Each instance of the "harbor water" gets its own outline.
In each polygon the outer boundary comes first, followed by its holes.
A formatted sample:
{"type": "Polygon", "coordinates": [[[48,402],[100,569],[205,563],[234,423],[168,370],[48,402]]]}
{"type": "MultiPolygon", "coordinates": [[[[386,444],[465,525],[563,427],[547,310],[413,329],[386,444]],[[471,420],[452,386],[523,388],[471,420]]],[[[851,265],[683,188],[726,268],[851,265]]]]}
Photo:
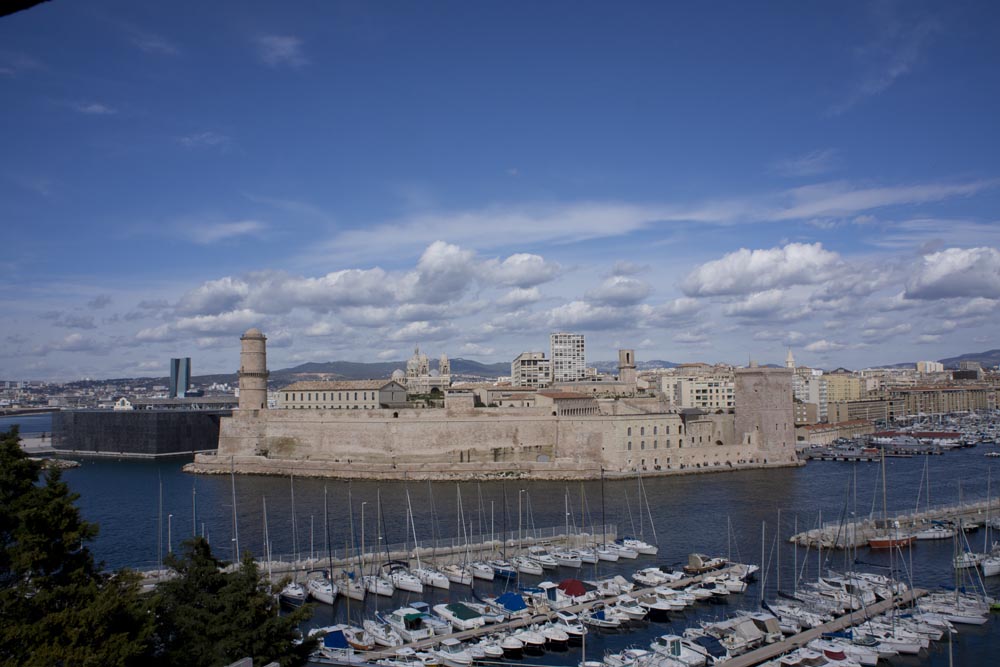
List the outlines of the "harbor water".
{"type": "MultiPolygon", "coordinates": [[[[587,658],[631,646],[644,647],[656,634],[679,633],[703,619],[721,619],[742,608],[759,608],[762,586],[768,599],[795,586],[796,565],[800,582],[816,578],[820,562],[819,553],[787,543],[790,535],[823,523],[882,513],[881,469],[878,463],[812,462],[805,467],[567,483],[510,480],[501,483],[349,482],[257,476],[200,476],[181,472],[185,459],[154,461],[83,459],[80,467],[63,472],[86,519],[101,526],[92,550],[109,567],[154,568],[164,553],[195,533],[208,537],[218,555],[231,560],[238,532],[239,550],[263,554],[263,506],[265,497],[272,556],[324,558],[328,550],[339,556],[360,541],[363,512],[365,540],[370,553],[380,534],[386,543],[413,542],[407,518],[407,491],[420,546],[453,544],[460,533],[457,506],[460,492],[466,533],[497,534],[505,527],[516,539],[544,526],[589,531],[606,521],[617,526],[618,535],[640,534],[659,543],[660,555],[597,565],[599,571],[560,569],[550,577],[592,579],[597,575],[631,572],[646,566],[683,564],[692,550],[760,564],[763,546],[763,578],[724,605],[697,605],[663,623],[646,622],[629,632],[592,632],[587,641],[587,658]],[[378,526],[379,496],[383,522],[378,526]]],[[[928,503],[938,504],[985,498],[994,460],[983,455],[995,447],[981,446],[932,457],[896,458],[886,461],[888,514],[909,512],[928,503]]],[[[931,590],[955,586],[952,541],[918,542],[894,564],[913,585],[931,590]]],[[[1000,618],[978,628],[962,626],[952,646],[954,665],[992,664],[1000,644],[1000,618]]],[[[939,642],[917,657],[895,657],[892,664],[949,665],[948,642],[939,642]]],[[[350,603],[352,620],[406,603],[405,593],[394,597],[350,603]]],[[[347,617],[347,600],[341,596],[334,607],[317,605],[312,624],[325,625],[347,617]]],[[[533,664],[574,665],[581,659],[579,647],[530,659],[533,664]]],[[[454,585],[450,591],[426,590],[419,598],[431,603],[472,597],[468,587],[454,585]]],[[[857,552],[858,568],[876,571],[889,564],[889,554],[862,549],[857,552]]],[[[824,567],[841,570],[852,566],[846,551],[823,553],[824,567]]],[[[973,550],[980,551],[993,540],[983,528],[967,536],[973,550]]],[[[989,595],[1000,596],[1000,576],[984,582],[989,595]]],[[[502,590],[503,583],[495,582],[476,590],[481,594],[502,590]]],[[[0,431],[24,418],[0,418],[0,431]]],[[[540,579],[526,576],[521,585],[536,584],[540,579]]]]}

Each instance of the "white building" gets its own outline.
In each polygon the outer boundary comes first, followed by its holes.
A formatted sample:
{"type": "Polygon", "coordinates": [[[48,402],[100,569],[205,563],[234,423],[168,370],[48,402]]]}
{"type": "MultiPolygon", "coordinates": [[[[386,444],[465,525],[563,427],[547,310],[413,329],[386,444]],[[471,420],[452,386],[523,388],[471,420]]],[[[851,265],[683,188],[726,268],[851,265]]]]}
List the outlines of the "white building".
{"type": "Polygon", "coordinates": [[[817,405],[817,416],[820,421],[827,421],[828,413],[827,407],[828,403],[828,385],[820,370],[804,368],[795,368],[793,376],[793,394],[795,399],[804,403],[809,403],[817,405]]]}
{"type": "Polygon", "coordinates": [[[731,409],[735,407],[735,379],[732,371],[707,374],[695,373],[680,375],[669,375],[661,378],[660,387],[667,399],[675,408],[698,408],[711,411],[731,409]]]}
{"type": "Polygon", "coordinates": [[[944,366],[942,363],[933,361],[919,361],[916,365],[917,372],[922,374],[939,373],[944,372],[944,366]]]}
{"type": "Polygon", "coordinates": [[[545,358],[545,352],[522,352],[511,364],[511,384],[515,387],[545,387],[550,384],[551,372],[550,360],[545,358]]]}
{"type": "Polygon", "coordinates": [[[585,346],[584,335],[562,332],[550,334],[550,348],[551,378],[553,383],[562,382],[571,382],[583,379],[586,375],[585,346]]]}

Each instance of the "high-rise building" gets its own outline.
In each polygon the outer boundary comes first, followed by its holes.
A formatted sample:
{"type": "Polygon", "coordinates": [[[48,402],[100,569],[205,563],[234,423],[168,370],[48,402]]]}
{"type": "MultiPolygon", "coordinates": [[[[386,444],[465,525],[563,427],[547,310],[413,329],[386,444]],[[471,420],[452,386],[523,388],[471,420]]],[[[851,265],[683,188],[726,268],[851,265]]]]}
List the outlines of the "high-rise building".
{"type": "Polygon", "coordinates": [[[585,347],[584,335],[562,332],[550,334],[550,356],[552,379],[553,383],[578,381],[584,378],[586,374],[585,347]]]}
{"type": "Polygon", "coordinates": [[[191,358],[172,358],[170,361],[170,380],[168,390],[170,398],[183,398],[190,387],[191,367],[191,358]]]}
{"type": "Polygon", "coordinates": [[[515,358],[511,365],[511,384],[515,387],[545,387],[549,385],[551,373],[550,360],[546,359],[544,352],[523,352],[515,358]]]}

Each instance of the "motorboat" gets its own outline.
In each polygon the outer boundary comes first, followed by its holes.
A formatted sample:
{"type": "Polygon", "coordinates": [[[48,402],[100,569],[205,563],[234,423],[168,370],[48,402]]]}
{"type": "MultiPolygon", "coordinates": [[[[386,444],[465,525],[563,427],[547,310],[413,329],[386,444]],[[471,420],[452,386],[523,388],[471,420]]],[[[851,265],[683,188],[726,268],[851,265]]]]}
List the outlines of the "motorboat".
{"type": "Polygon", "coordinates": [[[560,566],[576,568],[582,567],[583,562],[581,557],[576,551],[568,550],[557,550],[552,553],[552,556],[560,566]]]}
{"type": "Polygon", "coordinates": [[[599,560],[603,561],[614,562],[618,561],[620,557],[620,553],[616,550],[610,548],[606,545],[596,547],[594,550],[599,560]]]}
{"type": "Polygon", "coordinates": [[[431,614],[431,609],[428,603],[421,601],[415,601],[410,603],[410,607],[423,615],[423,622],[432,629],[435,635],[442,635],[451,634],[452,630],[451,624],[444,619],[431,614]]]}
{"type": "Polygon", "coordinates": [[[617,653],[612,653],[605,656],[603,664],[609,667],[639,667],[651,663],[653,655],[651,651],[643,649],[629,648],[617,653]]]}
{"type": "Polygon", "coordinates": [[[543,652],[546,642],[544,635],[536,631],[529,628],[521,628],[513,633],[513,636],[521,641],[523,645],[524,651],[537,654],[543,652]]]}
{"type": "Polygon", "coordinates": [[[431,638],[434,634],[434,630],[424,622],[426,615],[411,607],[402,607],[384,616],[376,614],[376,619],[388,624],[405,642],[415,642],[431,638]]]}
{"type": "Polygon", "coordinates": [[[604,546],[610,550],[617,553],[620,558],[633,559],[638,558],[639,552],[632,548],[622,544],[614,543],[610,543],[604,546]]]}
{"type": "Polygon", "coordinates": [[[487,624],[495,624],[504,622],[506,619],[506,614],[498,611],[486,604],[479,602],[474,602],[466,601],[463,604],[477,612],[481,616],[483,617],[487,624]]]}
{"type": "Polygon", "coordinates": [[[475,610],[468,606],[462,603],[444,603],[433,606],[433,609],[436,615],[449,622],[455,631],[462,631],[474,629],[481,627],[486,624],[485,618],[475,610]]]}
{"type": "Polygon", "coordinates": [[[918,531],[914,534],[915,540],[932,540],[949,539],[955,536],[955,529],[936,522],[935,524],[927,528],[918,531]]]}
{"type": "Polygon", "coordinates": [[[567,635],[570,641],[582,641],[583,637],[587,634],[587,630],[576,614],[565,610],[557,611],[553,622],[560,626],[567,635]]]}
{"type": "Polygon", "coordinates": [[[528,548],[528,558],[535,561],[541,565],[543,569],[556,569],[559,565],[558,561],[551,555],[547,551],[544,547],[538,546],[532,546],[528,548]]]}
{"type": "Polygon", "coordinates": [[[503,651],[505,657],[510,658],[518,658],[524,653],[524,642],[520,639],[510,634],[502,636],[499,641],[500,646],[503,651]]]}
{"type": "Polygon", "coordinates": [[[963,552],[955,556],[953,560],[954,568],[958,569],[976,568],[984,558],[984,555],[968,551],[963,551],[963,552]]]}
{"type": "Polygon", "coordinates": [[[454,638],[446,638],[436,647],[431,649],[430,653],[439,659],[441,663],[447,667],[471,667],[473,660],[469,652],[460,641],[454,638]]]}
{"type": "Polygon", "coordinates": [[[568,643],[569,639],[569,635],[564,629],[553,623],[547,623],[536,628],[546,639],[549,644],[558,645],[564,645],[568,643]]]}
{"type": "Polygon", "coordinates": [[[589,564],[596,564],[598,561],[598,555],[593,549],[587,548],[581,548],[574,551],[579,557],[582,563],[589,564]]]}
{"type": "Polygon", "coordinates": [[[611,606],[617,611],[627,616],[630,621],[636,621],[643,620],[648,614],[648,610],[639,604],[636,599],[628,595],[620,595],[617,599],[611,606]]]}
{"type": "Polygon", "coordinates": [[[656,637],[650,645],[651,649],[664,660],[657,664],[678,665],[686,667],[701,667],[706,665],[707,659],[705,655],[684,645],[683,638],[677,635],[668,634],[656,637]]]}

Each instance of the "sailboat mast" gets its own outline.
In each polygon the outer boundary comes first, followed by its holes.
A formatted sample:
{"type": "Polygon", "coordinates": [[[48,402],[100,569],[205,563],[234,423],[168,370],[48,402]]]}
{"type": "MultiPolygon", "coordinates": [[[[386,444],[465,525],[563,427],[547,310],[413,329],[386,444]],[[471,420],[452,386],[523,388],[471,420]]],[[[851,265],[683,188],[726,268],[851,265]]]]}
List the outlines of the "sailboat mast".
{"type": "Polygon", "coordinates": [[[414,552],[416,557],[418,568],[422,567],[419,554],[419,549],[411,503],[409,491],[407,486],[406,490],[407,506],[407,510],[414,540],[414,552]]]}
{"type": "Polygon", "coordinates": [[[766,521],[762,521],[761,546],[761,557],[760,562],[763,575],[761,579],[760,589],[761,599],[761,606],[765,606],[765,593],[767,573],[765,566],[765,552],[766,530],[766,521]]]}
{"type": "Polygon", "coordinates": [[[269,537],[267,514],[266,495],[263,499],[264,540],[264,556],[267,560],[268,580],[270,583],[272,579],[272,568],[271,549],[269,537]]]}
{"type": "Polygon", "coordinates": [[[607,547],[607,527],[605,511],[605,498],[604,475],[604,471],[602,466],[601,471],[601,509],[603,533],[603,546],[607,547]]]}
{"type": "Polygon", "coordinates": [[[329,575],[331,579],[333,575],[332,568],[332,552],[330,540],[329,527],[328,502],[328,490],[326,485],[324,485],[324,536],[325,546],[328,557],[328,563],[329,575]]]}
{"type": "Polygon", "coordinates": [[[780,507],[777,511],[776,534],[776,589],[780,594],[780,581],[781,563],[780,558],[781,550],[780,552],[781,542],[781,511],[780,507]]]}
{"type": "Polygon", "coordinates": [[[292,473],[290,476],[291,502],[292,535],[293,547],[293,557],[296,562],[299,560],[297,525],[295,509],[294,484],[294,477],[292,473]]]}
{"type": "Polygon", "coordinates": [[[234,464],[234,457],[231,456],[231,482],[232,504],[232,523],[234,554],[234,562],[239,562],[239,540],[238,525],[236,507],[235,477],[234,464]]]}

